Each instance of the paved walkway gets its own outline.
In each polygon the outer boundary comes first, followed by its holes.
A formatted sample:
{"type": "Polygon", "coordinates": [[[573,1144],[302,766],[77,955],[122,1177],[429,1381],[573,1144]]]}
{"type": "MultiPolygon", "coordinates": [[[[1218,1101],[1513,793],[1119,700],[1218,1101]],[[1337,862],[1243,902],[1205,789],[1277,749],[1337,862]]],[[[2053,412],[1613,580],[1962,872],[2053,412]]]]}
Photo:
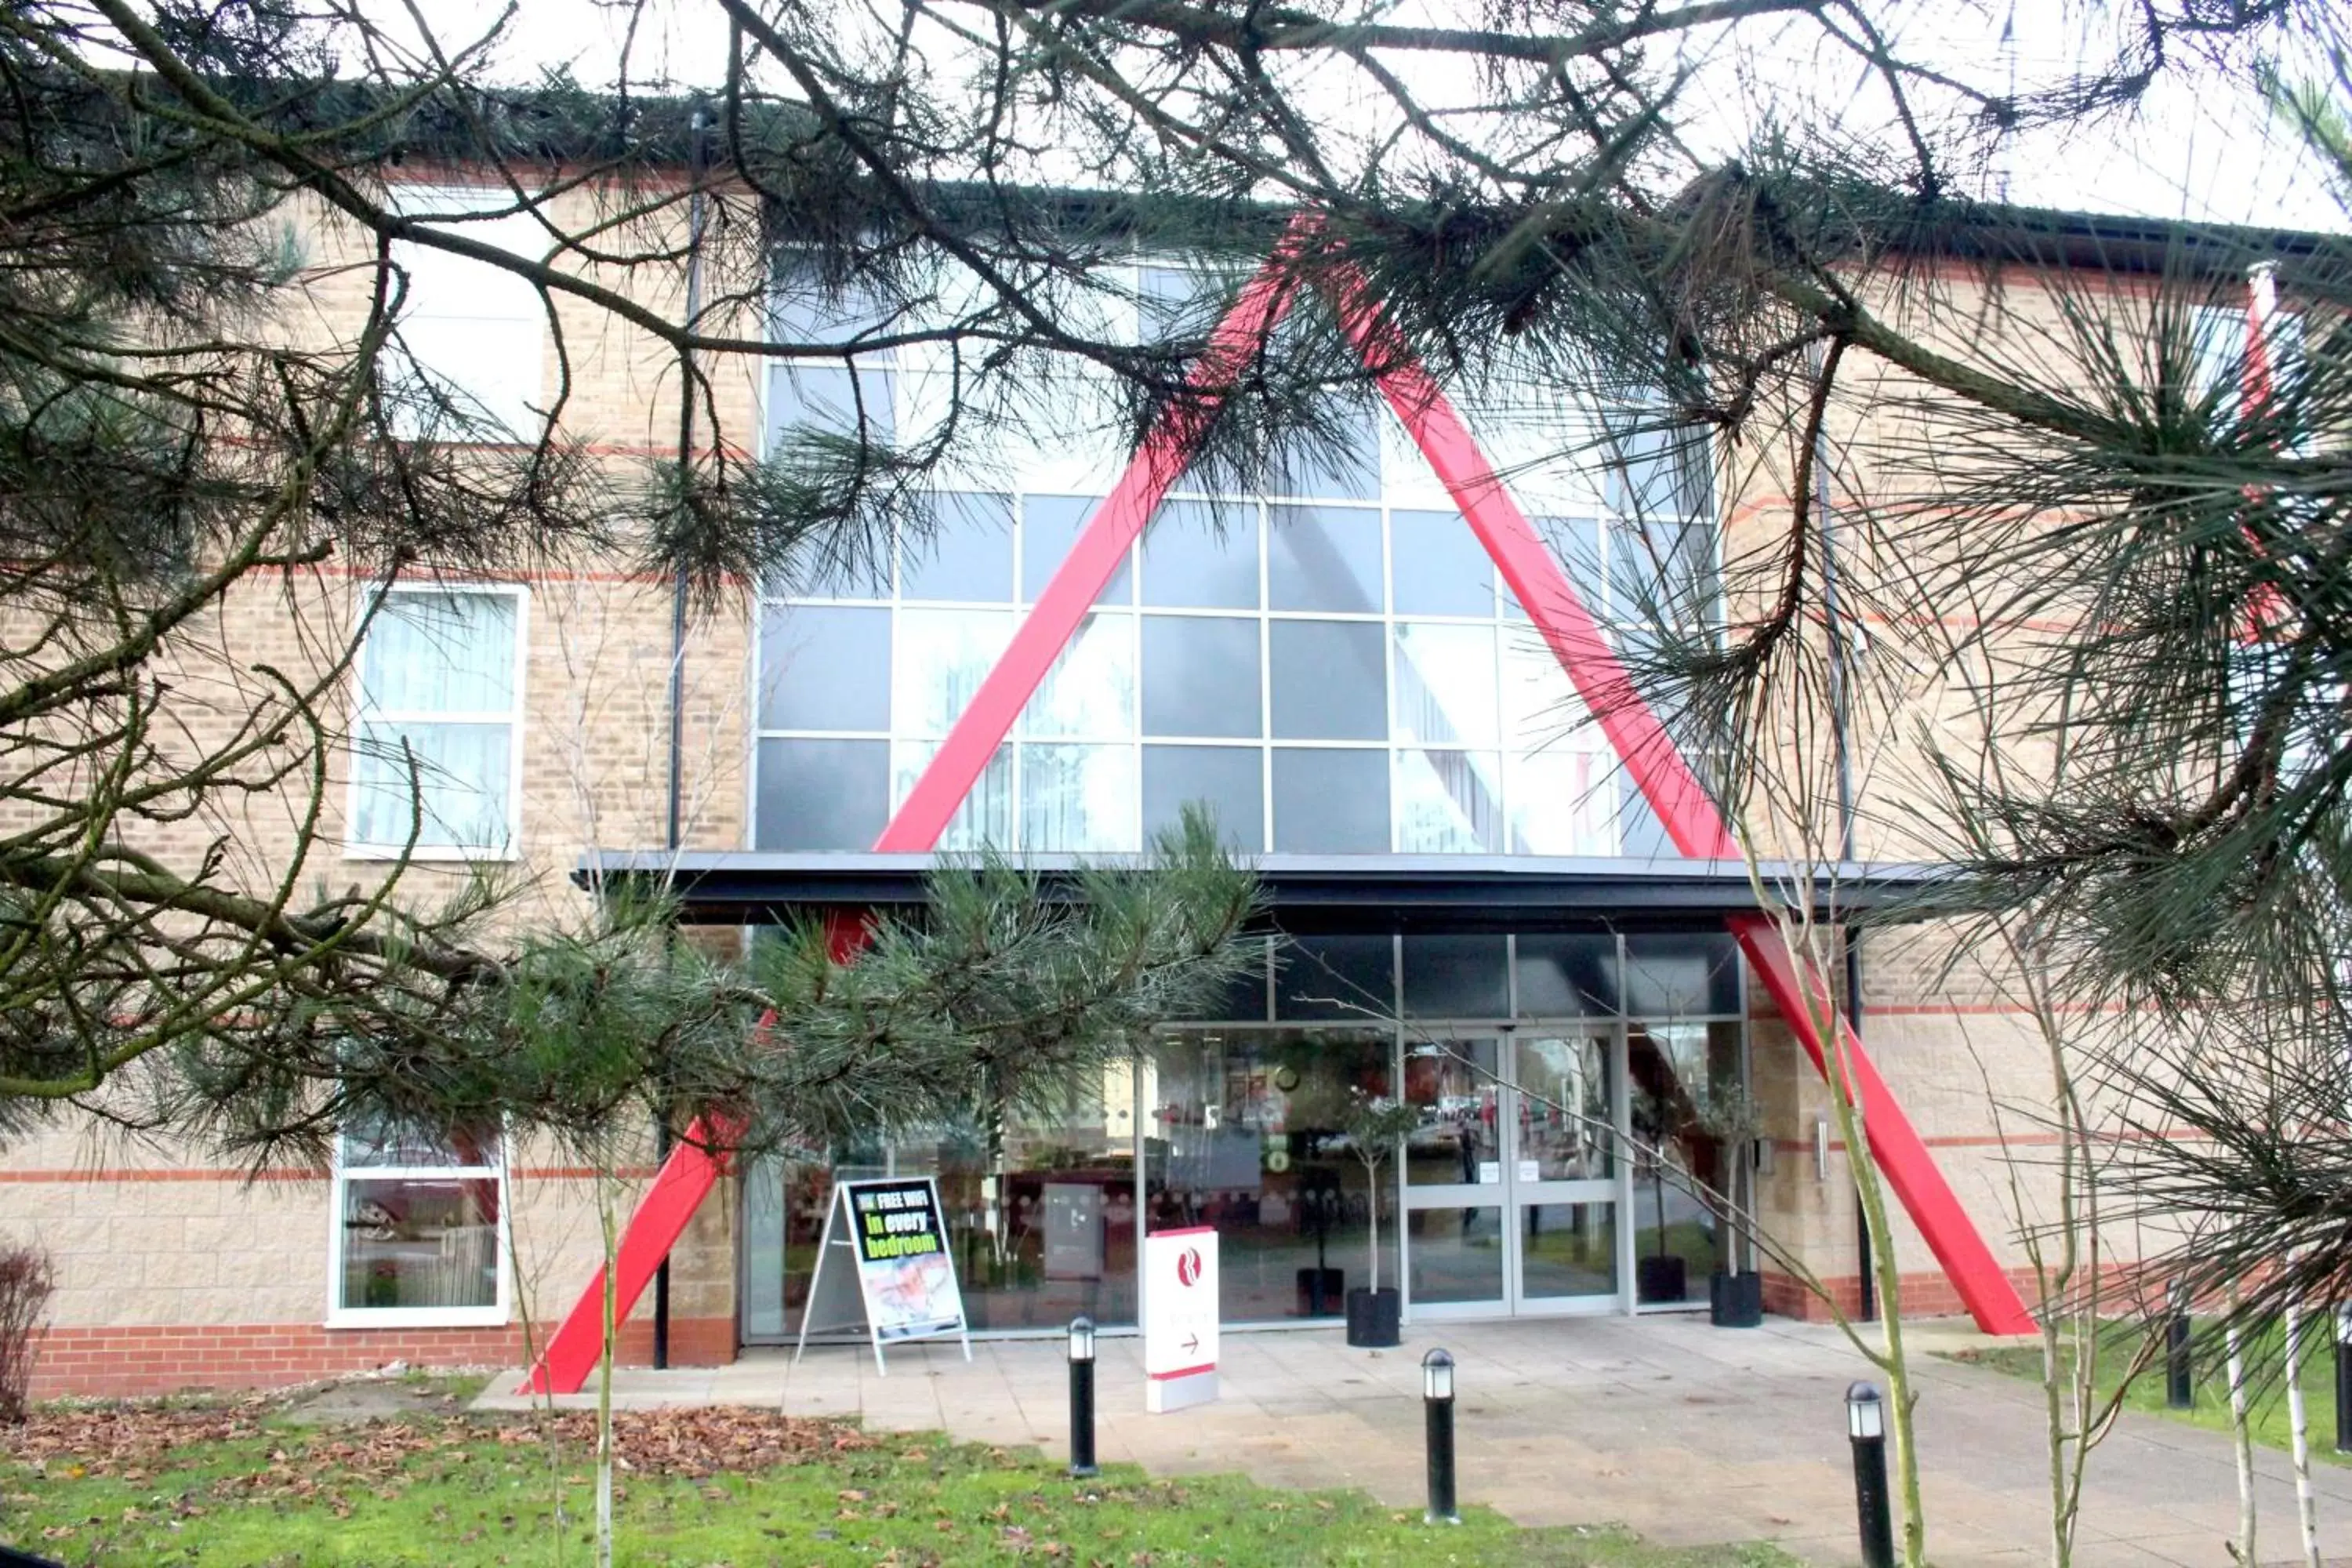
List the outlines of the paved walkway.
{"type": "MultiPolygon", "coordinates": [[[[1773,1321],[1759,1331],[1715,1331],[1698,1318],[1613,1318],[1416,1328],[1399,1351],[1350,1351],[1336,1331],[1226,1334],[1219,1404],[1160,1417],[1144,1413],[1139,1341],[1102,1341],[1099,1457],[1163,1473],[1241,1471],[1270,1485],[1359,1488],[1394,1506],[1419,1506],[1423,1484],[1419,1356],[1441,1342],[1457,1356],[1462,1494],[1526,1524],[1619,1523],[1654,1542],[1681,1544],[1770,1540],[1808,1562],[1853,1563],[1857,1553],[1842,1391],[1864,1367],[1832,1330],[1773,1321]]],[[[755,1352],[728,1368],[618,1373],[621,1404],[778,1403],[792,1415],[856,1416],[877,1427],[945,1431],[961,1439],[1066,1452],[1066,1374],[1060,1341],[982,1342],[967,1365],[951,1342],[897,1350],[886,1378],[865,1348],[814,1347],[797,1368],[782,1353],[755,1352]]],[[[2035,1384],[1922,1353],[1920,1421],[1933,1560],[1941,1566],[2047,1562],[2047,1480],[2035,1384]]],[[[2221,1436],[2150,1416],[2126,1416],[2095,1458],[2076,1560],[2084,1568],[2226,1564],[2237,1503],[2229,1445],[2221,1436]]],[[[2292,1492],[2284,1456],[2261,1456],[2263,1560],[2298,1557],[2292,1492]]],[[[2352,1542],[2352,1470],[2322,1464],[2315,1478],[2323,1537],[2340,1553],[2352,1542]]],[[[512,1375],[492,1384],[484,1405],[513,1406],[512,1375]]],[[[1920,1337],[1946,1348],[1973,1337],[1928,1328],[1920,1337]]]]}

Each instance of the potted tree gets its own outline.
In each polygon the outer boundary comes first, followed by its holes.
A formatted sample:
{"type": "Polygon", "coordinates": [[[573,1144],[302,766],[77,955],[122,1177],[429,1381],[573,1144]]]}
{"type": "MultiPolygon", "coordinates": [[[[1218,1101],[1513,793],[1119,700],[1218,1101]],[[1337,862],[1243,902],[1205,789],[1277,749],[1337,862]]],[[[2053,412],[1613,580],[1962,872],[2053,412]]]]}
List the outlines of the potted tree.
{"type": "Polygon", "coordinates": [[[1417,1106],[1361,1093],[1352,1096],[1343,1129],[1350,1146],[1367,1168],[1370,1252],[1369,1286],[1350,1289],[1346,1295],[1348,1344],[1360,1347],[1388,1347],[1401,1343],[1401,1290],[1380,1284],[1380,1171],[1406,1136],[1420,1125],[1421,1113],[1417,1106]]]}
{"type": "Polygon", "coordinates": [[[1654,1223],[1652,1253],[1636,1260],[1636,1300],[1643,1303],[1678,1302],[1687,1298],[1687,1269],[1685,1258],[1668,1249],[1665,1192],[1666,1144],[1682,1131],[1684,1121],[1679,1096],[1643,1088],[1634,1092],[1631,1107],[1633,1133],[1640,1142],[1638,1155],[1653,1178],[1654,1223]]]}
{"type": "Polygon", "coordinates": [[[1718,1142],[1727,1167],[1720,1185],[1727,1210],[1718,1215],[1726,1239],[1710,1279],[1710,1313],[1715,1327],[1760,1327],[1762,1313],[1761,1276],[1753,1267],[1752,1248],[1743,1245],[1748,1215],[1753,1212],[1753,1145],[1760,1127],[1753,1101],[1743,1090],[1733,1089],[1706,1093],[1696,1101],[1693,1113],[1699,1127],[1718,1142]]]}

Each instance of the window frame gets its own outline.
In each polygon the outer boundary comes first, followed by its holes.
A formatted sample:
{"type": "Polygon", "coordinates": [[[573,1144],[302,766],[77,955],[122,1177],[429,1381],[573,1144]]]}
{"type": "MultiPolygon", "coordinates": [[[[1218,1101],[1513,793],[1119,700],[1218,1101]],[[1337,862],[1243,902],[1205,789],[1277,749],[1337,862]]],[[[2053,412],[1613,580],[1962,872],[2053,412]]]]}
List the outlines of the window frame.
{"type": "Polygon", "coordinates": [[[453,596],[471,594],[506,597],[514,601],[511,703],[504,720],[509,732],[504,844],[494,846],[472,845],[384,844],[358,838],[362,794],[362,727],[368,721],[488,724],[495,721],[487,710],[376,710],[370,705],[365,691],[366,637],[362,637],[352,664],[343,856],[346,860],[425,863],[513,863],[521,860],[523,761],[528,696],[527,687],[530,594],[525,584],[428,581],[381,583],[365,589],[360,606],[373,637],[374,611],[385,597],[396,595],[453,596]]]}
{"type": "MultiPolygon", "coordinates": [[[[531,447],[546,437],[549,421],[541,405],[547,395],[547,356],[550,327],[544,300],[533,289],[527,308],[513,314],[484,310],[462,313],[406,303],[380,362],[387,372],[424,375],[441,382],[473,403],[502,435],[455,444],[472,447],[531,447]],[[406,330],[411,324],[427,322],[527,321],[532,332],[531,372],[516,395],[523,417],[513,423],[507,418],[509,414],[461,378],[418,357],[407,345],[406,330]]],[[[499,219],[469,224],[434,226],[429,220],[435,213],[488,212],[516,204],[517,194],[502,186],[427,181],[393,183],[388,193],[393,208],[404,216],[427,220],[425,226],[451,227],[525,260],[540,259],[510,244],[502,244],[495,225],[520,218],[516,233],[530,223],[530,214],[518,212],[499,219]]],[[[411,442],[424,437],[404,416],[391,421],[394,438],[411,442]]],[[[493,265],[436,251],[437,261],[489,268],[493,265]]],[[[395,246],[392,261],[403,265],[405,255],[395,246]]]]}
{"type": "Polygon", "coordinates": [[[498,1162],[494,1167],[455,1165],[351,1166],[344,1159],[347,1134],[339,1130],[334,1140],[329,1185],[325,1329],[503,1328],[512,1320],[514,1292],[509,1254],[511,1242],[510,1131],[502,1121],[499,1128],[498,1162]],[[352,1181],[482,1180],[486,1175],[496,1182],[498,1211],[495,1238],[495,1300],[488,1306],[369,1308],[345,1305],[341,1299],[346,1266],[348,1187],[352,1181]]]}

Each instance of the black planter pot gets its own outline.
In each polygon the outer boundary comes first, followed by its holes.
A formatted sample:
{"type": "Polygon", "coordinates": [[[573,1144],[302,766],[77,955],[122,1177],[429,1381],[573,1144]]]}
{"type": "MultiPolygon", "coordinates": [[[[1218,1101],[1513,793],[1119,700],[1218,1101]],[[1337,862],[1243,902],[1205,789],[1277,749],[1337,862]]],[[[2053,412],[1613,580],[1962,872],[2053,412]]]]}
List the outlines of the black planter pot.
{"type": "Polygon", "coordinates": [[[1394,1287],[1384,1287],[1377,1290],[1358,1287],[1346,1292],[1347,1343],[1352,1347],[1379,1348],[1397,1346],[1401,1342],[1401,1292],[1394,1287]]]}
{"type": "Polygon", "coordinates": [[[1676,1302],[1687,1299],[1686,1260],[1678,1256],[1666,1255],[1642,1258],[1637,1261],[1637,1300],[1645,1303],[1676,1302]]]}
{"type": "Polygon", "coordinates": [[[1297,1269],[1298,1309],[1300,1316],[1321,1318],[1339,1314],[1341,1309],[1344,1291],[1344,1270],[1334,1268],[1310,1268],[1297,1269]]]}
{"type": "Polygon", "coordinates": [[[1710,1276],[1711,1321],[1714,1326],[1730,1328],[1752,1328],[1759,1326],[1763,1313],[1760,1273],[1732,1273],[1718,1269],[1710,1276]]]}

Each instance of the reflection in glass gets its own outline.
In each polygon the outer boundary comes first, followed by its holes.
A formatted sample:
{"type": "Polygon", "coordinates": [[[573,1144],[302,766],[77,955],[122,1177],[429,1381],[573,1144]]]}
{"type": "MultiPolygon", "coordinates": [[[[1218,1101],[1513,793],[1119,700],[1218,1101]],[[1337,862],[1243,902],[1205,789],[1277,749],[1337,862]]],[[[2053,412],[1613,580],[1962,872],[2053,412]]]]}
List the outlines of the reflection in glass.
{"type": "Polygon", "coordinates": [[[1384,749],[1353,750],[1277,748],[1272,752],[1273,847],[1277,852],[1320,854],[1383,853],[1390,848],[1389,758],[1384,749]]]}
{"type": "Polygon", "coordinates": [[[1141,624],[1141,716],[1144,733],[1150,736],[1254,738],[1262,734],[1259,624],[1242,618],[1146,616],[1141,624]]]}
{"type": "Polygon", "coordinates": [[[1500,847],[1503,813],[1500,757],[1490,752],[1410,750],[1396,753],[1396,847],[1399,853],[1493,853],[1500,847]]]}
{"type": "Polygon", "coordinates": [[[936,1174],[971,1327],[974,1330],[1062,1329],[1081,1311],[1105,1326],[1136,1322],[1135,1074],[1122,1062],[1053,1109],[977,1113],[962,1124],[901,1138],[897,1146],[896,1174],[936,1174]]]}
{"type": "Polygon", "coordinates": [[[1338,1315],[1349,1287],[1370,1284],[1369,1245],[1373,1206],[1378,1204],[1381,1248],[1380,1284],[1396,1284],[1393,1166],[1383,1162],[1377,1181],[1339,1131],[1354,1096],[1381,1096],[1390,1082],[1391,1041],[1385,1032],[1335,1030],[1225,1031],[1203,1027],[1161,1039],[1143,1073],[1147,1218],[1151,1230],[1210,1224],[1219,1232],[1223,1318],[1242,1322],[1338,1315]]]}
{"type": "Polygon", "coordinates": [[[1408,1209],[1406,1216],[1410,1266],[1409,1298],[1417,1306],[1459,1303],[1499,1303],[1503,1297],[1504,1234],[1502,1207],[1496,1205],[1408,1209]]]}
{"type": "MultiPolygon", "coordinates": [[[[1086,522],[1101,501],[1098,497],[1030,495],[1024,500],[1021,554],[1022,595],[1024,601],[1035,601],[1059,570],[1086,522]]],[[[1134,598],[1131,557],[1124,558],[1096,602],[1104,605],[1130,605],[1134,598]]]]}
{"type": "Polygon", "coordinates": [[[1248,853],[1265,848],[1263,752],[1256,747],[1188,745],[1147,745],[1142,748],[1143,829],[1146,837],[1180,823],[1182,806],[1197,802],[1211,810],[1225,842],[1248,853]]]}
{"type": "Polygon", "coordinates": [[[1383,935],[1297,936],[1278,943],[1276,951],[1276,1016],[1285,1019],[1384,1017],[1392,1015],[1395,993],[1392,938],[1383,935]]]}
{"type": "Polygon", "coordinates": [[[1507,1009],[1507,938],[1497,935],[1470,934],[1407,935],[1402,940],[1402,1012],[1405,1016],[1430,1019],[1470,1020],[1502,1017],[1507,1009]]]}
{"type": "Polygon", "coordinates": [[[1519,1105],[1517,1155],[1522,1178],[1531,1163],[1534,1179],[1543,1181],[1601,1180],[1612,1176],[1613,1111],[1607,1037],[1581,1034],[1565,1037],[1515,1037],[1512,1045],[1519,1105]]]}
{"type": "Polygon", "coordinates": [[[1491,1038],[1439,1042],[1409,1049],[1405,1062],[1405,1100],[1422,1110],[1422,1125],[1407,1140],[1405,1164],[1407,1185],[1419,1186],[1500,1184],[1498,1043],[1491,1038]]]}
{"type": "Polygon", "coordinates": [[[1395,510],[1390,514],[1395,606],[1399,614],[1491,617],[1495,612],[1495,576],[1491,560],[1465,519],[1455,512],[1395,510]]]}
{"type": "Polygon", "coordinates": [[[891,613],[887,609],[808,605],[764,608],[761,614],[759,722],[762,729],[887,731],[890,725],[891,613]]]}
{"type": "Polygon", "coordinates": [[[1529,631],[1507,627],[1502,630],[1501,689],[1501,738],[1506,744],[1523,752],[1542,752],[1578,747],[1598,749],[1607,745],[1553,649],[1529,631]]]}
{"type": "Polygon", "coordinates": [[[865,850],[870,848],[887,821],[890,779],[890,742],[878,740],[765,739],[758,744],[755,847],[761,850],[865,850]]]}
{"type": "Polygon", "coordinates": [[[1188,608],[1255,608],[1259,606],[1258,510],[1253,504],[1198,501],[1164,502],[1144,531],[1141,548],[1143,601],[1147,605],[1188,608]]]}
{"type": "Polygon", "coordinates": [[[1135,754],[1129,745],[1030,744],[1021,747],[1021,847],[1027,850],[1081,852],[1137,851],[1135,754]]]}
{"type": "Polygon", "coordinates": [[[1612,857],[1623,852],[1618,834],[1613,759],[1582,752],[1561,750],[1510,758],[1508,765],[1509,830],[1505,852],[1515,855],[1612,857]]]}
{"type": "Polygon", "coordinates": [[[1092,613],[1086,616],[1072,639],[1049,669],[1021,715],[1024,734],[1034,737],[1061,737],[1105,740],[1132,737],[1136,720],[1134,624],[1131,615],[1092,613]]]}
{"type": "Polygon", "coordinates": [[[1496,635],[1490,627],[1451,624],[1403,623],[1395,627],[1394,694],[1394,737],[1440,745],[1493,745],[1498,733],[1496,635]]]}
{"type": "Polygon", "coordinates": [[[903,609],[897,617],[898,650],[892,668],[893,733],[910,737],[942,737],[967,708],[1010,637],[1013,622],[1009,613],[981,610],[903,609]]]}
{"type": "Polygon", "coordinates": [[[1269,509],[1268,601],[1273,610],[1379,614],[1384,604],[1381,513],[1377,510],[1338,507],[1275,506],[1269,509]]]}
{"type": "Polygon", "coordinates": [[[497,1305],[499,1184],[495,1175],[346,1180],[343,1185],[343,1265],[339,1304],[344,1310],[376,1308],[486,1308],[497,1305]]]}
{"type": "Polygon", "coordinates": [[[911,600],[1010,603],[1013,597],[1013,530],[1010,496],[945,491],[924,497],[922,521],[903,532],[899,541],[901,597],[911,600]]]}
{"type": "MultiPolygon", "coordinates": [[[[991,847],[1010,848],[1013,846],[1013,765],[1011,746],[999,746],[940,837],[938,849],[961,851],[991,847]]],[[[899,742],[893,744],[892,806],[902,805],[941,745],[936,742],[899,742]]]]}
{"type": "Polygon", "coordinates": [[[1629,1013],[1667,1017],[1740,1013],[1739,953],[1733,937],[1719,931],[1639,932],[1627,938],[1625,959],[1626,1009],[1629,1013]]]}
{"type": "Polygon", "coordinates": [[[1528,1300],[1617,1294],[1616,1205],[1607,1202],[1527,1205],[1521,1208],[1521,1291],[1528,1300]]]}
{"type": "Polygon", "coordinates": [[[835,436],[854,436],[877,444],[888,444],[896,435],[895,377],[887,370],[849,371],[835,365],[775,365],[770,374],[768,453],[789,453],[788,439],[797,434],[821,433],[835,436]]]}
{"type": "Polygon", "coordinates": [[[1604,933],[1521,933],[1514,938],[1515,956],[1516,1012],[1522,1017],[1566,1017],[1617,1012],[1617,937],[1604,933]]]}
{"type": "Polygon", "coordinates": [[[1388,737],[1385,629],[1380,623],[1278,620],[1268,625],[1272,732],[1278,739],[1385,741],[1388,737]]]}
{"type": "Polygon", "coordinates": [[[1740,1025],[1728,1021],[1712,1024],[1633,1024],[1627,1031],[1627,1065],[1635,1143],[1634,1217],[1638,1236],[1637,1299],[1643,1303],[1669,1303],[1691,1300],[1694,1280],[1729,1262],[1730,1229],[1719,1224],[1718,1205],[1731,1184],[1728,1131],[1743,1132],[1740,1025]]]}

